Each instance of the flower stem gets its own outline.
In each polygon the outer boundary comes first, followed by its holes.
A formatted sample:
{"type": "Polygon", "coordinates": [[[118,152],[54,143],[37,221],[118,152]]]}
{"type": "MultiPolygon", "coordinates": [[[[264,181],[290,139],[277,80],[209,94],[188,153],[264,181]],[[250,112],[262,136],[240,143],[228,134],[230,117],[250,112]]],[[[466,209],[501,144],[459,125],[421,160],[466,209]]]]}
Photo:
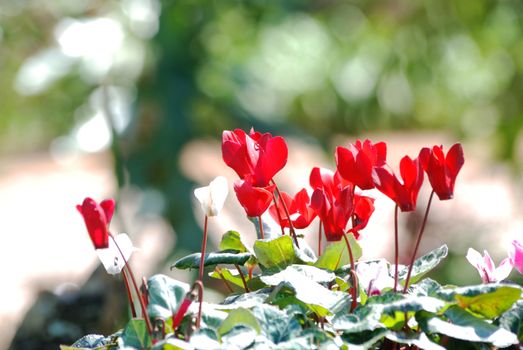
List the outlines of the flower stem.
{"type": "Polygon", "coordinates": [[[238,271],[244,286],[245,292],[249,293],[250,291],[247,285],[247,283],[245,279],[245,277],[239,265],[237,264],[235,264],[235,266],[237,270],[238,271]]]}
{"type": "Polygon", "coordinates": [[[199,268],[199,278],[198,278],[201,282],[203,279],[203,275],[205,258],[205,254],[207,242],[207,235],[208,219],[207,215],[205,215],[204,224],[204,228],[203,235],[201,252],[199,268]]]}
{"type": "Polygon", "coordinates": [[[203,282],[202,284],[201,280],[197,280],[193,285],[192,289],[193,291],[196,286],[198,289],[198,294],[199,306],[198,313],[196,321],[196,328],[199,329],[200,327],[202,311],[203,295],[203,282]]]}
{"type": "Polygon", "coordinates": [[[203,235],[201,252],[199,270],[199,277],[195,284],[197,284],[199,289],[198,299],[199,301],[198,317],[196,323],[196,327],[199,328],[200,326],[201,315],[202,311],[203,295],[204,290],[203,285],[203,274],[204,270],[205,254],[207,242],[208,215],[205,215],[204,224],[204,228],[203,235]]]}
{"type": "Polygon", "coordinates": [[[139,300],[141,308],[142,313],[142,317],[145,319],[146,325],[149,335],[152,335],[152,331],[153,331],[152,327],[147,310],[142,297],[132,270],[128,262],[118,244],[115,239],[110,232],[109,235],[113,241],[124,261],[124,265],[127,269],[127,271],[131,278],[132,283],[139,300]]]}
{"type": "Polygon", "coordinates": [[[395,293],[397,291],[398,277],[399,254],[398,233],[398,212],[399,208],[397,204],[396,203],[394,214],[394,227],[395,249],[395,264],[394,283],[394,287],[393,289],[395,293]]]}
{"type": "Polygon", "coordinates": [[[273,201],[275,206],[278,219],[278,222],[280,226],[281,230],[282,236],[285,235],[284,227],[283,227],[282,223],[282,219],[279,206],[278,205],[276,197],[277,196],[273,196],[273,201]]]}
{"type": "Polygon", "coordinates": [[[262,215],[258,216],[258,220],[260,235],[261,239],[264,239],[264,235],[263,224],[261,216],[262,215]]]}
{"type": "MultiPolygon", "coordinates": [[[[283,199],[281,201],[281,202],[289,222],[290,233],[297,247],[299,248],[299,244],[296,235],[288,209],[283,199]]],[[[276,192],[279,198],[282,198],[279,189],[277,185],[274,180],[271,180],[275,187],[276,192]]]]}
{"type": "Polygon", "coordinates": [[[322,222],[320,219],[319,223],[318,234],[318,259],[321,255],[322,249],[322,222]]]}
{"type": "Polygon", "coordinates": [[[355,272],[355,264],[351,246],[350,245],[346,232],[342,235],[344,239],[348,249],[351,267],[351,274],[352,286],[351,291],[352,299],[350,311],[353,312],[357,305],[357,297],[358,281],[357,276],[355,272]]]}
{"type": "Polygon", "coordinates": [[[422,236],[423,235],[427,220],[431,204],[434,194],[434,190],[432,190],[429,199],[426,209],[421,227],[418,236],[413,253],[411,257],[411,259],[404,288],[402,293],[406,293],[410,280],[413,267],[414,263],[422,236]]]}
{"type": "Polygon", "coordinates": [[[132,316],[134,318],[138,317],[137,316],[135,307],[131,292],[128,278],[127,278],[125,270],[122,270],[122,274],[125,287],[129,302],[132,316]]]}

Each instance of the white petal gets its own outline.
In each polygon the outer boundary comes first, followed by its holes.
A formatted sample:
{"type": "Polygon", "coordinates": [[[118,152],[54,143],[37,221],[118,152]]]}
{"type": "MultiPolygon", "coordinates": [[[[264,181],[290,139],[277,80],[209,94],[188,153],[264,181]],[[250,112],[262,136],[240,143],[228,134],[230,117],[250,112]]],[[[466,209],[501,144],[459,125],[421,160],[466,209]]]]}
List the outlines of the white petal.
{"type": "Polygon", "coordinates": [[[217,216],[222,209],[228,194],[228,184],[226,178],[222,176],[218,176],[207,186],[198,188],[194,190],[194,194],[200,203],[203,211],[209,217],[213,216],[217,216]]]}
{"type": "Polygon", "coordinates": [[[505,259],[501,261],[500,265],[495,269],[494,273],[494,277],[497,283],[507,278],[511,272],[513,267],[512,260],[511,262],[510,258],[505,258],[505,259]]]}
{"type": "Polygon", "coordinates": [[[210,190],[211,204],[210,206],[211,208],[209,216],[215,216],[219,214],[223,207],[228,194],[228,183],[226,178],[222,176],[218,176],[209,184],[210,190]]]}
{"type": "Polygon", "coordinates": [[[194,190],[194,194],[197,199],[200,203],[201,207],[203,211],[207,217],[209,215],[211,198],[210,189],[209,185],[205,187],[201,187],[194,190]]]}
{"type": "Polygon", "coordinates": [[[483,266],[483,258],[480,253],[472,248],[469,248],[467,253],[466,258],[469,262],[471,264],[477,269],[481,269],[483,266]]]}
{"type": "Polygon", "coordinates": [[[96,251],[98,255],[101,262],[108,273],[114,275],[120,273],[125,265],[124,257],[127,262],[134,251],[137,250],[133,245],[128,235],[124,233],[115,236],[116,245],[112,238],[109,238],[109,247],[104,249],[97,249],[96,251]]]}

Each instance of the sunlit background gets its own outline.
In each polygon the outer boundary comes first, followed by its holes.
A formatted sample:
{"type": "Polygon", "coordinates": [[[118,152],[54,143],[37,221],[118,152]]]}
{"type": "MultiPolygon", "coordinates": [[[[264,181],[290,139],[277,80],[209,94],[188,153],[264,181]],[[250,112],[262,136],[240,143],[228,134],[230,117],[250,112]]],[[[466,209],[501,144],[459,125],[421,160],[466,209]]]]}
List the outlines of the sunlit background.
{"type": "MultiPolygon", "coordinates": [[[[189,282],[194,275],[169,271],[170,262],[182,254],[199,250],[202,218],[191,191],[220,174],[233,181],[236,175],[222,163],[219,140],[223,129],[251,128],[287,136],[290,154],[288,166],[276,178],[290,193],[306,186],[311,166],[333,167],[333,148],[359,138],[388,141],[392,167],[405,153],[414,157],[422,146],[464,144],[466,164],[457,181],[455,201],[435,202],[422,252],[447,242],[452,250],[447,264],[433,275],[443,283],[480,283],[480,278],[464,258],[467,248],[488,249],[499,263],[512,239],[523,237],[522,171],[523,161],[523,3],[515,0],[336,1],[240,1],[78,0],[4,0],[0,2],[0,188],[1,228],[0,261],[3,279],[0,303],[0,348],[39,349],[70,343],[86,333],[113,333],[126,319],[120,282],[101,271],[80,216],[73,207],[86,197],[118,199],[118,211],[112,229],[129,233],[140,250],[131,261],[142,276],[161,271],[189,282]]],[[[362,237],[365,258],[391,257],[392,202],[375,192],[377,212],[362,237]]],[[[211,223],[213,245],[227,229],[238,229],[251,243],[255,233],[232,195],[222,216],[211,223]]],[[[407,259],[421,213],[402,216],[403,262],[407,259]]],[[[429,191],[427,184],[421,192],[419,210],[423,211],[429,191]]],[[[220,299],[219,285],[210,297],[220,299]]],[[[308,243],[316,244],[311,231],[308,243]]]]}

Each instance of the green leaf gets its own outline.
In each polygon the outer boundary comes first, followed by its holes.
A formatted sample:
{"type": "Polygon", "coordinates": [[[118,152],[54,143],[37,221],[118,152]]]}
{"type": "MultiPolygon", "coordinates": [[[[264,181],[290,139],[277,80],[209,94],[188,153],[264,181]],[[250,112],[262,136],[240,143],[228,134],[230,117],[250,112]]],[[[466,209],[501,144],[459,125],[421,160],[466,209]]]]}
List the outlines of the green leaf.
{"type": "MultiPolygon", "coordinates": [[[[348,297],[346,293],[331,291],[319,283],[332,282],[335,278],[334,274],[317,268],[313,266],[297,265],[291,265],[284,270],[272,275],[264,275],[260,276],[260,280],[266,284],[272,286],[285,286],[293,290],[297,299],[303,302],[309,306],[317,306],[330,311],[344,299],[348,297]]],[[[319,309],[319,313],[323,314],[324,310],[319,309]]]]}
{"type": "MultiPolygon", "coordinates": [[[[446,257],[448,253],[448,249],[447,245],[443,245],[440,247],[435,249],[419,258],[415,260],[412,270],[409,284],[415,283],[423,277],[427,273],[434,268],[446,257]]],[[[398,272],[398,276],[400,283],[404,286],[408,271],[408,266],[403,266],[398,272]]]]}
{"type": "Polygon", "coordinates": [[[506,311],[510,309],[513,304],[520,298],[521,292],[521,288],[510,287],[505,285],[506,286],[501,286],[494,291],[490,293],[476,295],[456,294],[455,298],[458,302],[459,306],[489,319],[497,317],[506,311]]]}
{"type": "Polygon", "coordinates": [[[425,333],[416,333],[394,332],[389,332],[386,336],[386,338],[393,341],[398,343],[410,345],[414,345],[421,349],[432,350],[444,350],[445,348],[433,342],[429,339],[425,333]]]}
{"type": "Polygon", "coordinates": [[[254,330],[259,334],[260,332],[260,326],[257,320],[253,314],[248,310],[244,308],[237,308],[239,309],[232,310],[227,317],[222,323],[218,330],[219,334],[223,336],[229,332],[233,327],[239,324],[244,325],[250,327],[254,330]]]}
{"type": "Polygon", "coordinates": [[[243,242],[242,243],[241,237],[239,232],[230,230],[225,233],[222,237],[219,247],[219,249],[223,251],[226,250],[232,250],[243,253],[248,251],[248,250],[243,242]]]}
{"type": "Polygon", "coordinates": [[[370,307],[376,309],[372,312],[377,312],[381,314],[380,322],[388,328],[393,329],[402,326],[405,320],[405,315],[407,312],[407,317],[411,317],[415,313],[422,310],[434,313],[442,309],[446,306],[445,302],[437,298],[421,296],[416,297],[411,295],[389,292],[382,295],[369,298],[366,307],[370,307]]]}
{"type": "Polygon", "coordinates": [[[149,303],[147,308],[150,318],[160,317],[166,319],[172,316],[176,311],[190,288],[188,284],[176,280],[164,275],[153,275],[148,281],[149,299],[149,303]]]}
{"type": "MultiPolygon", "coordinates": [[[[243,265],[251,257],[251,253],[236,253],[232,251],[223,251],[219,252],[214,252],[205,254],[204,266],[212,266],[220,264],[232,264],[243,265]]],[[[197,269],[199,268],[201,253],[193,253],[182,258],[176,261],[171,267],[171,269],[175,267],[179,269],[188,269],[192,268],[197,269]]]]}
{"type": "Polygon", "coordinates": [[[514,304],[511,309],[506,312],[497,320],[497,324],[501,327],[515,334],[519,335],[520,342],[523,337],[523,300],[520,300],[514,304]]]}
{"type": "Polygon", "coordinates": [[[457,288],[443,288],[436,292],[437,296],[448,301],[456,301],[459,306],[477,315],[490,319],[497,317],[509,309],[519,298],[521,294],[521,287],[516,285],[500,284],[486,284],[482,285],[472,286],[457,288]]]}
{"type": "Polygon", "coordinates": [[[346,333],[341,336],[343,340],[348,343],[350,349],[354,348],[352,346],[353,344],[357,349],[358,345],[360,348],[367,349],[371,348],[374,344],[383,338],[387,335],[389,330],[382,328],[371,331],[365,331],[353,333],[346,333]]]}
{"type": "Polygon", "coordinates": [[[148,333],[145,320],[141,319],[131,319],[127,324],[122,334],[121,338],[123,342],[126,347],[133,347],[137,349],[146,349],[150,348],[151,344],[151,339],[148,333]]]}
{"type": "Polygon", "coordinates": [[[218,336],[214,330],[207,328],[201,328],[191,335],[190,341],[190,345],[192,345],[193,349],[220,349],[221,347],[218,341],[218,336]]]}
{"type": "MultiPolygon", "coordinates": [[[[350,264],[350,260],[348,250],[345,241],[339,241],[328,245],[324,252],[316,262],[314,266],[334,271],[338,269],[342,266],[350,264]]],[[[350,244],[353,255],[355,261],[359,259],[362,254],[362,250],[359,244],[355,239],[353,235],[348,235],[348,239],[350,244]]]]}
{"type": "Polygon", "coordinates": [[[291,237],[287,235],[271,240],[266,241],[264,240],[257,240],[254,244],[254,251],[259,263],[265,270],[274,271],[279,271],[283,270],[290,265],[299,262],[295,252],[293,242],[291,237]]]}
{"type": "MultiPolygon", "coordinates": [[[[215,270],[213,272],[209,273],[209,276],[213,278],[219,279],[221,280],[222,278],[231,283],[243,289],[244,287],[243,282],[237,270],[225,269],[220,269],[220,271],[219,272],[215,270]]],[[[250,280],[248,274],[244,274],[244,277],[247,283],[250,280]]]]}
{"type": "Polygon", "coordinates": [[[152,350],[194,350],[194,347],[192,346],[188,343],[180,339],[174,338],[175,337],[170,337],[163,340],[162,340],[155,344],[152,350]]]}
{"type": "Polygon", "coordinates": [[[273,289],[271,288],[264,288],[253,292],[240,294],[238,295],[232,295],[228,297],[224,300],[222,304],[214,305],[217,310],[232,310],[241,307],[247,308],[251,308],[257,305],[265,302],[268,298],[273,289]]]}
{"type": "Polygon", "coordinates": [[[445,311],[444,315],[449,321],[444,320],[438,317],[434,317],[431,314],[422,312],[418,314],[416,318],[422,329],[426,332],[443,334],[450,337],[475,342],[485,342],[490,343],[497,347],[506,347],[519,342],[516,335],[504,329],[477,318],[466,311],[457,306],[451,306],[445,311]]]}
{"type": "Polygon", "coordinates": [[[287,313],[280,310],[276,307],[266,304],[261,304],[254,307],[252,311],[260,325],[262,334],[271,341],[276,344],[293,339],[301,331],[301,327],[295,318],[289,316],[287,313]]]}
{"type": "Polygon", "coordinates": [[[89,334],[79,339],[70,346],[60,346],[60,350],[65,350],[76,349],[74,350],[83,349],[105,349],[107,345],[114,343],[116,338],[115,336],[105,337],[103,335],[93,334],[89,334]]]}
{"type": "Polygon", "coordinates": [[[383,328],[380,322],[381,316],[381,309],[370,307],[359,307],[351,314],[336,315],[332,320],[332,325],[335,330],[344,332],[345,333],[352,333],[366,331],[371,331],[378,328],[383,328]]]}
{"type": "Polygon", "coordinates": [[[222,349],[250,349],[252,345],[255,341],[255,339],[259,337],[259,333],[250,327],[248,327],[243,324],[232,325],[234,326],[222,337],[222,349]]]}

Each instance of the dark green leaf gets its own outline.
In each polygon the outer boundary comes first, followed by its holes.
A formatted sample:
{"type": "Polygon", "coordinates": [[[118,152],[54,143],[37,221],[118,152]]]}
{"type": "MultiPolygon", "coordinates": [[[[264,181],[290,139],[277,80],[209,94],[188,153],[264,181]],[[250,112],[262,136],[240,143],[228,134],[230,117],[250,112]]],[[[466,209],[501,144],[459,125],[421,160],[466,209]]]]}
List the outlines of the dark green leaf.
{"type": "MultiPolygon", "coordinates": [[[[347,246],[345,240],[329,244],[323,253],[314,265],[314,266],[334,271],[338,269],[342,266],[350,264],[350,260],[348,251],[347,246]]],[[[348,235],[349,241],[353,255],[355,261],[359,259],[362,254],[362,250],[360,246],[355,239],[353,235],[348,235]]]]}
{"type": "Polygon", "coordinates": [[[212,350],[221,348],[218,336],[214,330],[207,328],[201,328],[192,335],[190,339],[190,343],[195,349],[204,350],[212,350]]]}
{"type": "Polygon", "coordinates": [[[386,336],[386,338],[398,343],[410,345],[414,345],[421,349],[432,350],[444,350],[445,348],[433,342],[429,339],[425,333],[416,333],[394,332],[389,332],[386,336]]]}
{"type": "MultiPolygon", "coordinates": [[[[443,245],[440,247],[435,249],[419,258],[415,260],[412,270],[409,284],[418,282],[417,281],[424,275],[434,268],[446,257],[448,253],[448,249],[447,245],[443,245]]],[[[399,282],[404,286],[408,271],[408,266],[405,266],[399,270],[398,274],[399,282]]]]}
{"type": "Polygon", "coordinates": [[[223,251],[226,250],[232,250],[243,253],[244,252],[248,252],[248,251],[241,239],[240,233],[236,231],[227,231],[222,237],[219,247],[219,249],[223,251]]]}
{"type": "Polygon", "coordinates": [[[188,284],[176,280],[164,275],[155,275],[148,280],[149,298],[148,313],[151,318],[159,317],[166,319],[172,316],[176,311],[190,288],[188,284]]]}
{"type": "Polygon", "coordinates": [[[122,334],[121,338],[123,342],[126,347],[132,347],[138,349],[149,349],[151,345],[151,339],[148,333],[145,320],[141,319],[131,319],[127,324],[122,334]]]}
{"type": "Polygon", "coordinates": [[[449,322],[437,316],[435,317],[428,313],[419,313],[416,318],[422,329],[426,332],[443,334],[453,338],[461,339],[474,342],[485,342],[490,343],[497,347],[505,347],[518,342],[516,335],[504,329],[477,318],[466,311],[457,306],[451,306],[445,311],[444,316],[448,318],[449,322]]]}
{"type": "Polygon", "coordinates": [[[290,317],[288,314],[280,310],[276,307],[266,304],[260,304],[253,308],[252,311],[260,325],[262,334],[275,344],[292,339],[301,331],[301,327],[295,318],[290,317]]]}
{"type": "Polygon", "coordinates": [[[63,350],[76,349],[74,350],[83,349],[105,349],[105,346],[115,342],[112,340],[116,337],[105,337],[102,335],[93,334],[89,334],[79,339],[70,346],[61,346],[60,349],[63,350]]]}
{"type": "MultiPolygon", "coordinates": [[[[232,251],[223,251],[219,252],[214,252],[205,254],[204,266],[212,266],[220,264],[233,264],[243,265],[251,257],[251,253],[236,253],[232,251]]],[[[194,253],[177,260],[171,267],[171,269],[175,267],[181,269],[188,269],[192,268],[197,269],[199,268],[201,253],[194,253]]]]}
{"type": "Polygon", "coordinates": [[[258,332],[251,328],[246,326],[242,323],[236,325],[232,325],[232,327],[222,338],[222,349],[250,349],[255,340],[258,336],[258,332]]]}
{"type": "Polygon", "coordinates": [[[236,295],[232,295],[226,298],[223,303],[215,306],[216,309],[221,310],[231,310],[235,309],[239,307],[250,308],[263,303],[268,299],[273,289],[271,288],[265,288],[253,292],[236,295]]]}
{"type": "Polygon", "coordinates": [[[389,330],[382,328],[371,331],[365,331],[353,333],[346,333],[341,336],[343,340],[349,344],[349,349],[352,349],[351,345],[361,346],[363,349],[367,349],[371,348],[374,344],[383,338],[388,334],[389,330]]]}
{"type": "Polygon", "coordinates": [[[227,317],[222,323],[218,330],[219,334],[223,336],[223,335],[228,333],[235,325],[241,324],[249,327],[256,331],[258,335],[260,332],[260,326],[257,320],[251,311],[244,308],[238,308],[231,311],[227,317]]]}
{"type": "Polygon", "coordinates": [[[375,329],[384,327],[380,324],[381,314],[380,309],[371,307],[361,307],[356,309],[354,313],[348,314],[336,315],[332,320],[332,327],[338,331],[342,331],[345,333],[352,333],[364,331],[371,331],[375,329]]]}
{"type": "Polygon", "coordinates": [[[500,327],[510,331],[515,334],[519,335],[520,341],[523,337],[523,301],[520,300],[514,304],[511,309],[504,313],[497,321],[500,327]]]}

